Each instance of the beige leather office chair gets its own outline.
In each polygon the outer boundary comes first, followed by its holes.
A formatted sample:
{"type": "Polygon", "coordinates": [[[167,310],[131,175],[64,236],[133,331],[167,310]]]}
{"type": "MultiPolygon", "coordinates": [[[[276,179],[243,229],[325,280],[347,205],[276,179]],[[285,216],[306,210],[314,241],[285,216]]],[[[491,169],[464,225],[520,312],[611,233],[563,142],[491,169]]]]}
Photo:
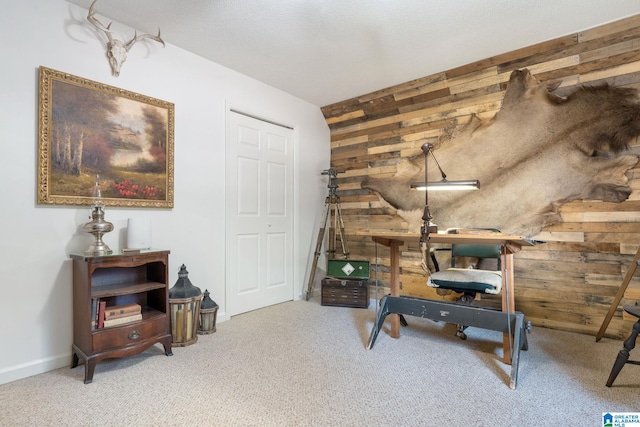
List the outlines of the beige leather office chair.
{"type": "MultiPolygon", "coordinates": [[[[430,252],[437,271],[429,276],[427,284],[432,287],[437,288],[440,294],[446,294],[452,291],[462,294],[459,301],[470,305],[474,300],[477,293],[492,294],[498,294],[502,291],[501,256],[501,247],[497,245],[453,244],[451,248],[451,267],[440,271],[435,253],[438,250],[430,252]],[[461,267],[457,261],[462,257],[472,258],[477,261],[471,266],[461,267]],[[496,268],[490,269],[477,268],[492,264],[496,268]],[[484,262],[492,259],[493,262],[484,262]]],[[[464,325],[459,325],[455,335],[466,340],[464,330],[468,327],[464,325]]],[[[487,229],[486,232],[499,232],[499,230],[487,229]]],[[[448,230],[448,232],[455,232],[458,230],[448,230]]]]}

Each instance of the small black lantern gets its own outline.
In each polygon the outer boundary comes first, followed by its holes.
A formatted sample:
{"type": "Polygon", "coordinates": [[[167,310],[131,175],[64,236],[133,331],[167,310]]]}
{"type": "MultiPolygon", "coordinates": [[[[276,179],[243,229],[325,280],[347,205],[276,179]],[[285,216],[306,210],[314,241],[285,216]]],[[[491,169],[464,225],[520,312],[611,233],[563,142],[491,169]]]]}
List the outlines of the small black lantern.
{"type": "Polygon", "coordinates": [[[217,303],[210,298],[210,294],[208,290],[205,290],[203,299],[201,303],[200,312],[200,321],[197,329],[198,334],[208,334],[216,332],[216,322],[217,312],[219,307],[217,303]]]}
{"type": "Polygon", "coordinates": [[[184,263],[180,268],[177,282],[169,291],[169,299],[171,318],[172,345],[180,347],[194,344],[197,340],[197,328],[202,294],[199,288],[193,285],[188,278],[188,272],[184,263]]]}

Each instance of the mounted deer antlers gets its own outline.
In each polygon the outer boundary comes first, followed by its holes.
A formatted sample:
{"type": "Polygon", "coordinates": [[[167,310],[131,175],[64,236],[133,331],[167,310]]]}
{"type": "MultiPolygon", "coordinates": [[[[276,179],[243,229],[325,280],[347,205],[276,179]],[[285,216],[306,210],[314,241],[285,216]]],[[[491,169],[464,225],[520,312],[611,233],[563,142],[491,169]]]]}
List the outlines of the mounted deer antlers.
{"type": "Polygon", "coordinates": [[[108,39],[107,48],[107,56],[109,60],[113,76],[118,77],[119,75],[121,66],[125,62],[127,53],[132,46],[138,41],[147,38],[154,40],[160,43],[164,46],[165,44],[160,35],[160,28],[157,36],[146,34],[137,35],[137,31],[134,35],[134,38],[126,43],[112,37],[112,33],[110,29],[111,23],[105,27],[94,15],[95,11],[93,9],[97,0],[94,0],[89,9],[87,20],[99,30],[103,31],[106,35],[108,39]]]}

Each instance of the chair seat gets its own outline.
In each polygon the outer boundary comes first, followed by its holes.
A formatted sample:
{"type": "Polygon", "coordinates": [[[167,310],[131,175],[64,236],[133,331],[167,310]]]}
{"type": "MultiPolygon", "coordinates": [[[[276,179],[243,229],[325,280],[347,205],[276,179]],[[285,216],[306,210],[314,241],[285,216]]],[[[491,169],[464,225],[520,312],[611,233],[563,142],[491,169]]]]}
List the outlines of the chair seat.
{"type": "Polygon", "coordinates": [[[640,318],[640,306],[632,305],[624,305],[623,307],[624,311],[637,318],[640,318]]]}
{"type": "Polygon", "coordinates": [[[473,292],[478,292],[490,294],[496,294],[500,293],[502,285],[502,277],[500,271],[494,271],[477,269],[459,268],[450,268],[446,270],[436,272],[430,275],[427,281],[427,285],[436,288],[450,289],[462,292],[466,291],[473,292]]]}

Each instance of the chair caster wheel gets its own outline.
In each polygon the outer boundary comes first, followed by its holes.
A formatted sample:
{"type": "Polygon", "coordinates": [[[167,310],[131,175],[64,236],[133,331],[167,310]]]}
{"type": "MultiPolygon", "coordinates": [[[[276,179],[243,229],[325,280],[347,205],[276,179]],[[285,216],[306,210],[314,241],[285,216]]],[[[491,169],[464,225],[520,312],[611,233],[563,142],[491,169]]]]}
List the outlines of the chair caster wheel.
{"type": "Polygon", "coordinates": [[[466,334],[465,333],[461,331],[457,331],[456,334],[456,336],[463,340],[466,340],[467,338],[466,334]]]}

